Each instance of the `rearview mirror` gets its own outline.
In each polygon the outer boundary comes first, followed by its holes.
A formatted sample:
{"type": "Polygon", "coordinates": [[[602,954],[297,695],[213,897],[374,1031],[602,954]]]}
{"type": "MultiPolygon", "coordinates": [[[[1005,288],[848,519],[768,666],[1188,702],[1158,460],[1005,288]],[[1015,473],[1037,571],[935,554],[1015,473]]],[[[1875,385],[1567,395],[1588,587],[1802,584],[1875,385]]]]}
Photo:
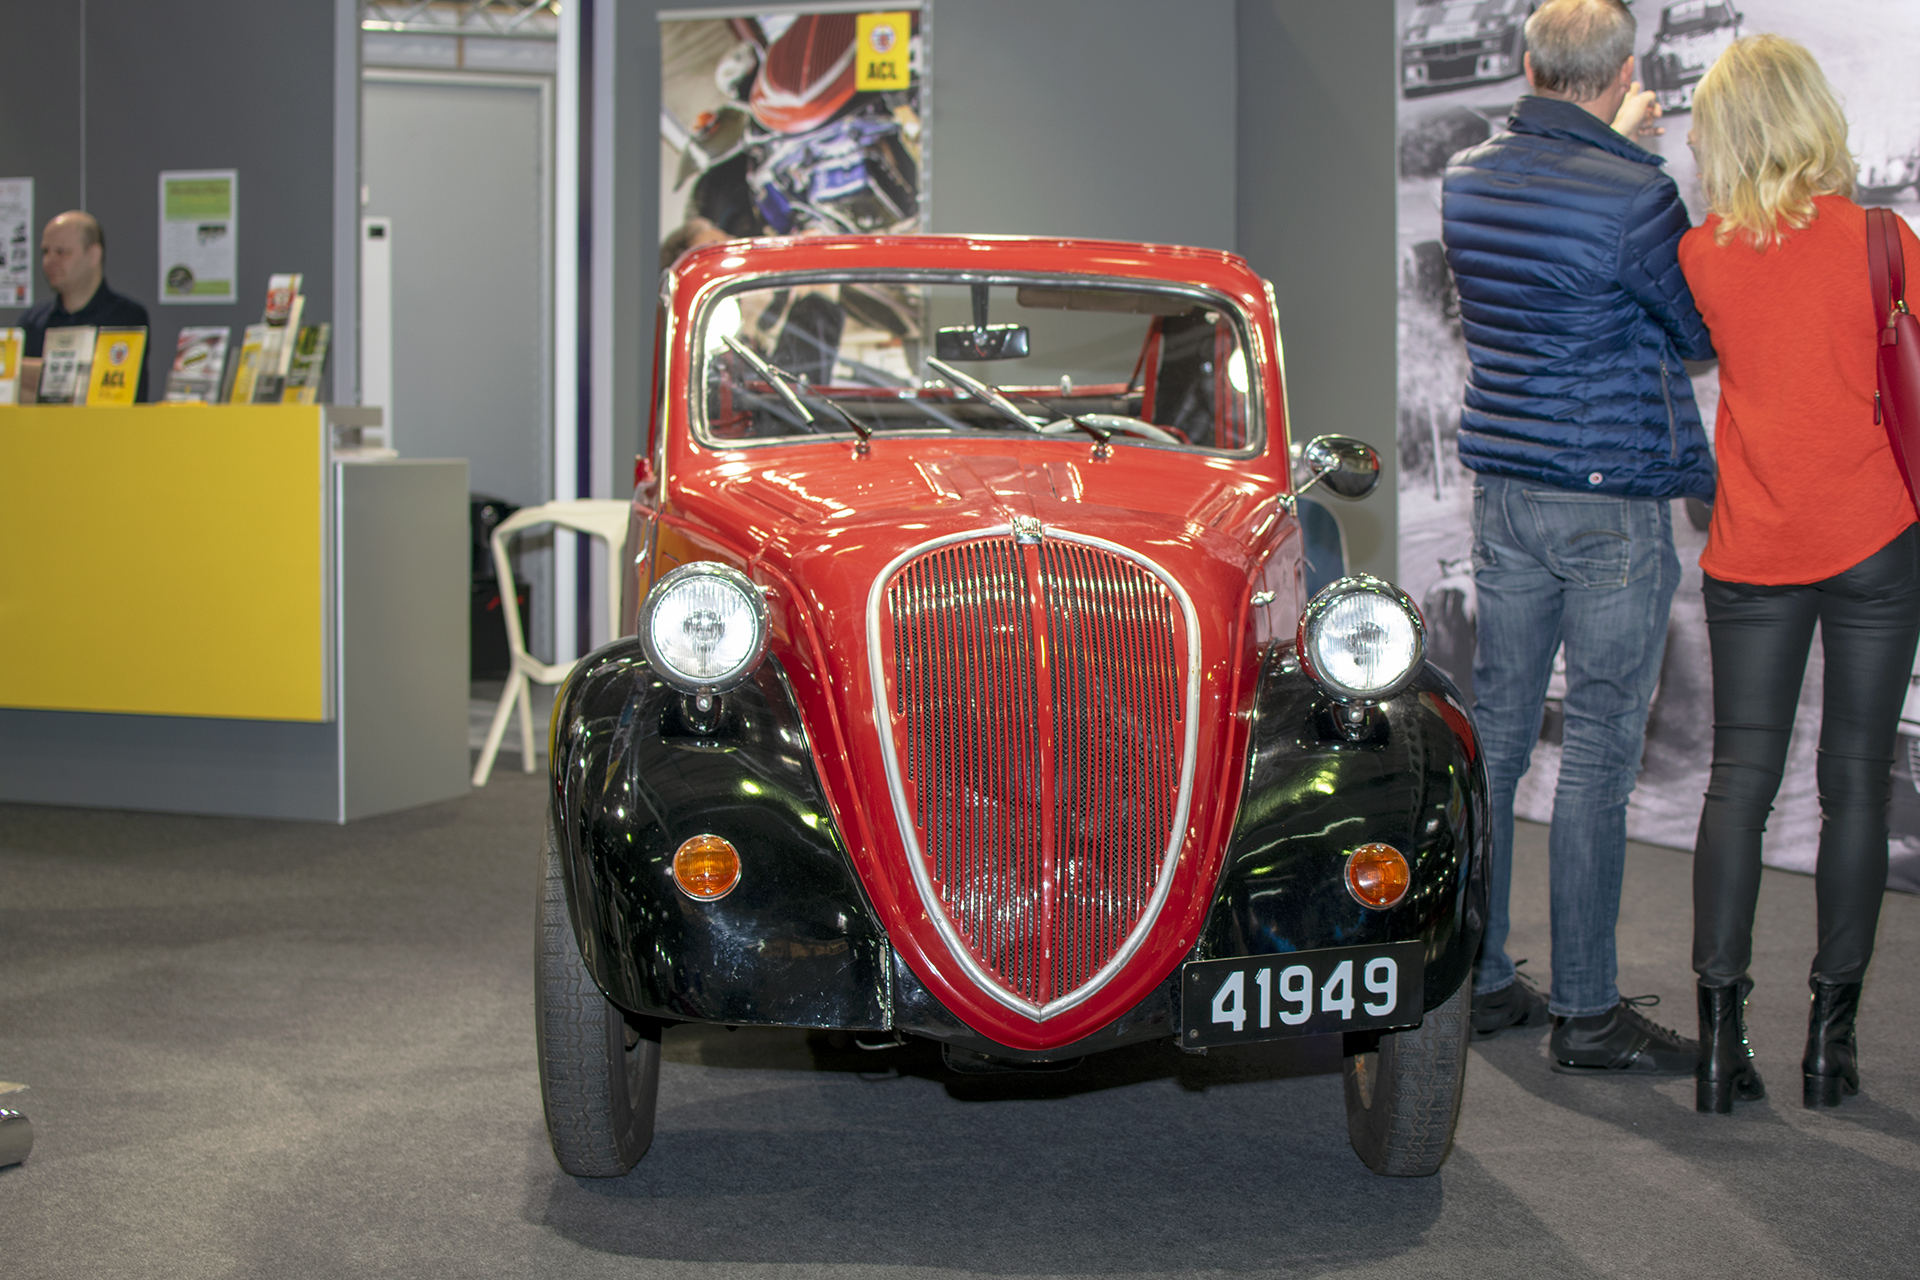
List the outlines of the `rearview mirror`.
{"type": "Polygon", "coordinates": [[[1334,496],[1351,501],[1366,497],[1377,486],[1381,462],[1374,449],[1363,441],[1348,436],[1326,435],[1314,438],[1302,449],[1300,460],[1311,475],[1295,492],[1296,498],[1321,481],[1334,496]]]}
{"type": "Polygon", "coordinates": [[[936,330],[936,355],[941,359],[951,361],[987,361],[1027,357],[1029,353],[1029,331],[1026,326],[1006,324],[975,327],[966,325],[943,327],[936,330]]]}

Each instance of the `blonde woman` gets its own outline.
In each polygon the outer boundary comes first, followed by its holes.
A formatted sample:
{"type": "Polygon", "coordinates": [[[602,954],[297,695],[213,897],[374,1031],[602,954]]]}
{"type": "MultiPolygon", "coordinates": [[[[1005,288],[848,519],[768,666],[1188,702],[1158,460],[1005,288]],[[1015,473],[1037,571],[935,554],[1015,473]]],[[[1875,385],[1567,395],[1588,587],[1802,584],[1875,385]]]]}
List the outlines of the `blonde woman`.
{"type": "MultiPolygon", "coordinates": [[[[1889,775],[1897,725],[1920,631],[1920,542],[1914,505],[1875,412],[1877,318],[1868,283],[1864,210],[1852,201],[1855,173],[1840,105],[1817,64],[1802,45],[1761,34],[1734,42],[1697,86],[1692,134],[1711,216],[1681,242],[1680,263],[1719,354],[1721,389],[1716,435],[1718,490],[1702,570],[1713,667],[1714,739],[1712,770],[1696,844],[1694,965],[1698,975],[1701,1043],[1697,1107],[1719,1113],[1765,1094],[1745,1038],[1743,1015],[1765,819],[1780,782],[1811,636],[1817,621],[1826,653],[1818,779],[1822,810],[1817,873],[1818,947],[1811,968],[1812,1005],[1802,1074],[1806,1107],[1832,1106],[1859,1088],[1854,1021],[1887,876],[1889,775]]],[[[1920,241],[1900,224],[1908,270],[1920,273],[1920,241]]]]}

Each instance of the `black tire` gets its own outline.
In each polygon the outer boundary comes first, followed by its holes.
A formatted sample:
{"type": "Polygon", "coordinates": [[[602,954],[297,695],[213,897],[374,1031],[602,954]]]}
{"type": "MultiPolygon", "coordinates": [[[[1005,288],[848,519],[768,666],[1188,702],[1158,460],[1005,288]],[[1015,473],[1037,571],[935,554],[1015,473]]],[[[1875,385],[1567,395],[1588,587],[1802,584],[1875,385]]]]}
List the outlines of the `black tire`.
{"type": "Polygon", "coordinates": [[[583,961],[569,915],[562,863],[550,828],[543,858],[543,885],[536,937],[536,1022],[541,1090],[549,1138],[558,1164],[568,1174],[585,1177],[615,1177],[627,1173],[649,1148],[653,1135],[660,1067],[660,1025],[628,1016],[603,995],[583,961]]]}
{"type": "Polygon", "coordinates": [[[1375,1173],[1387,1176],[1416,1177],[1433,1175],[1445,1161],[1450,1150],[1462,1096],[1469,1029],[1469,982],[1464,982],[1448,1000],[1427,1013],[1419,1029],[1383,1035],[1376,1051],[1350,1054],[1345,1058],[1344,1079],[1350,1142],[1364,1164],[1375,1173]]]}

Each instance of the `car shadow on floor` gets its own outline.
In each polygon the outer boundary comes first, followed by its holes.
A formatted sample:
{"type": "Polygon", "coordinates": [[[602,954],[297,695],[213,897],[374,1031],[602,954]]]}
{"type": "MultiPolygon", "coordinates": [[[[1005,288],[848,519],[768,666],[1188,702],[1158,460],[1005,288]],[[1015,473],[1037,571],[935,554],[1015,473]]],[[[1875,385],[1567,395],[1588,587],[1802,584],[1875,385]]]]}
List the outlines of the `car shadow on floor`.
{"type": "Polygon", "coordinates": [[[1342,1070],[1341,1037],[1322,1035],[1185,1054],[1165,1040],[1144,1042],[1089,1056],[1073,1064],[1053,1064],[1041,1069],[983,1072],[949,1068],[938,1043],[911,1036],[898,1043],[887,1033],[856,1033],[756,1027],[738,1029],[689,1024],[670,1028],[663,1041],[664,1060],[724,1070],[785,1070],[851,1074],[870,1079],[909,1077],[936,1082],[955,1100],[984,1102],[1070,1097],[1168,1079],[1184,1090],[1198,1092],[1219,1086],[1338,1073],[1342,1070]]]}
{"type": "MultiPolygon", "coordinates": [[[[528,1212],[550,1229],[594,1251],[634,1257],[741,1264],[911,1266],[1000,1274],[1183,1272],[1288,1266],[1288,1274],[1306,1274],[1416,1249],[1439,1218],[1445,1194],[1442,1178],[1382,1179],[1366,1170],[1347,1142],[1338,1039],[1322,1038],[1185,1055],[1169,1045],[1143,1044],[1106,1052],[1067,1072],[962,1077],[945,1068],[938,1045],[919,1041],[877,1051],[819,1032],[679,1027],[667,1032],[655,1145],[629,1175],[614,1179],[571,1179],[554,1169],[543,1139],[530,1171],[528,1212]]],[[[1469,1160],[1461,1176],[1484,1180],[1469,1160]]]]}

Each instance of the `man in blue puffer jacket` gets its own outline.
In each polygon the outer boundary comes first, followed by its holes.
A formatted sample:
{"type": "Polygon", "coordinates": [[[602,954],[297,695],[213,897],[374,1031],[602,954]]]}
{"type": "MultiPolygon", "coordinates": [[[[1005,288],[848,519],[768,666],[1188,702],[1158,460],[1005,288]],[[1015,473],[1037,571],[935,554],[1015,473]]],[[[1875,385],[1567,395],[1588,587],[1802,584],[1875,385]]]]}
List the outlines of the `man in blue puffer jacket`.
{"type": "Polygon", "coordinates": [[[1553,1069],[1588,1074],[1692,1074],[1698,1046],[1643,1017],[1616,989],[1615,933],[1624,864],[1626,806],[1638,769],[1679,568],[1671,537],[1670,499],[1713,496],[1714,469],[1683,360],[1711,358],[1711,342],[1677,263],[1677,247],[1690,219],[1659,158],[1632,141],[1653,105],[1632,80],[1635,20],[1619,0],[1550,0],[1528,20],[1526,70],[1533,93],[1518,102],[1507,131],[1452,158],[1443,182],[1443,244],[1456,281],[1471,370],[1459,432],[1460,459],[1474,471],[1473,548],[1477,602],[1476,717],[1490,776],[1493,825],[1489,924],[1474,983],[1473,1026],[1482,1034],[1553,1019],[1553,1069]],[[1552,983],[1546,1007],[1506,956],[1515,790],[1538,735],[1555,653],[1564,643],[1567,681],[1562,758],[1550,836],[1552,983]]]}

